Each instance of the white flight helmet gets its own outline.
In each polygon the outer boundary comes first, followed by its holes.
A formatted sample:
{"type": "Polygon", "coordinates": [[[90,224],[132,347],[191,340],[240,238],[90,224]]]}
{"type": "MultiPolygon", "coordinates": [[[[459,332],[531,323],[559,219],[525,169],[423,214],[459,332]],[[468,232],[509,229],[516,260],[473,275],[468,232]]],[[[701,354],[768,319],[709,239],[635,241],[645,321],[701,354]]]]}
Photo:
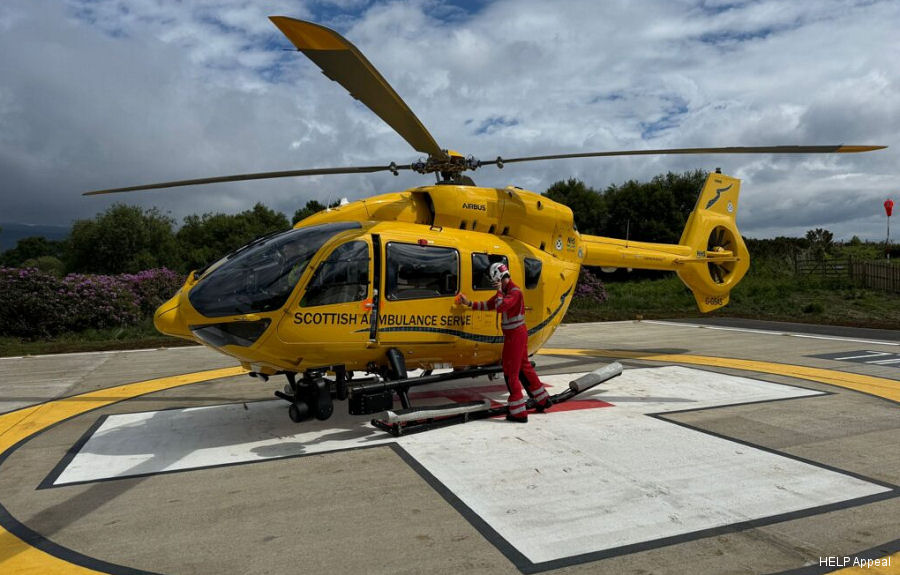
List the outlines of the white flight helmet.
{"type": "Polygon", "coordinates": [[[496,262],[490,266],[489,271],[489,277],[490,281],[494,284],[498,284],[502,282],[503,277],[510,277],[509,271],[506,265],[500,262],[496,262]]]}

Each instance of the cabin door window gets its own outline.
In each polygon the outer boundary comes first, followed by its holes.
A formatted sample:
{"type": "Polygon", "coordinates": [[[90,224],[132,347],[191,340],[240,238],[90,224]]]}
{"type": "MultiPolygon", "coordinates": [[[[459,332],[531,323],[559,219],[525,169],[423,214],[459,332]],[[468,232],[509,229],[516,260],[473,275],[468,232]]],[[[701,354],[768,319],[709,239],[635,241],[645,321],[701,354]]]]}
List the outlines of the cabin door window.
{"type": "Polygon", "coordinates": [[[352,241],[339,246],[319,265],[300,302],[301,307],[310,307],[363,301],[368,296],[369,280],[369,246],[363,241],[352,241]]]}
{"type": "MultiPolygon", "coordinates": [[[[377,336],[379,342],[383,344],[431,344],[452,343],[457,332],[464,327],[460,322],[461,310],[454,303],[454,298],[459,291],[460,283],[460,258],[457,249],[447,247],[396,242],[389,242],[385,245],[384,276],[384,297],[380,303],[377,336]]],[[[425,358],[417,353],[407,356],[407,362],[425,358]]]]}

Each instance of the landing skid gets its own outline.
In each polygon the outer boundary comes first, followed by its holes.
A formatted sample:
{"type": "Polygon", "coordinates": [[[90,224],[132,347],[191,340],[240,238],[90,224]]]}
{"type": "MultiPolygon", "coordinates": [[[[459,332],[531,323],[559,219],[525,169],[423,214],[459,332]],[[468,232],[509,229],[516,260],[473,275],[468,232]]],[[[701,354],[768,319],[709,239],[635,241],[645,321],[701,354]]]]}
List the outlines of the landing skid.
{"type": "MultiPolygon", "coordinates": [[[[474,420],[506,415],[508,411],[507,405],[493,406],[488,400],[395,410],[389,409],[370,421],[372,425],[397,437],[463,423],[474,420]]],[[[552,404],[562,403],[592,388],[621,374],[624,368],[620,363],[615,362],[584,375],[569,383],[569,388],[550,397],[552,404]]],[[[526,406],[529,410],[536,406],[534,399],[528,399],[526,406]]]]}

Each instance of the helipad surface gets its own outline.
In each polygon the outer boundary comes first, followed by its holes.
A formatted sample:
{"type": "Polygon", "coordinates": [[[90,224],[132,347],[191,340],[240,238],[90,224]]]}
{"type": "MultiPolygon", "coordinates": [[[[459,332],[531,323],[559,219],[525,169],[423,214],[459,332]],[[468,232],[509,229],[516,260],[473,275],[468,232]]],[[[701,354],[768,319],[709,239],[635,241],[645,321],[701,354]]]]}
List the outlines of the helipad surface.
{"type": "MultiPolygon", "coordinates": [[[[704,355],[721,343],[721,333],[707,339],[686,327],[618,323],[605,337],[633,344],[616,351],[584,351],[587,334],[563,329],[538,364],[544,380],[558,389],[582,372],[614,357],[626,362],[625,374],[522,425],[489,419],[395,439],[340,411],[330,421],[293,424],[286,416],[284,403],[265,399],[268,390],[229,369],[183,377],[177,374],[224,363],[197,350],[83,358],[71,372],[59,371],[66,358],[50,358],[55,385],[68,378],[82,394],[1,415],[0,511],[0,572],[207,573],[295,572],[299,553],[303,568],[350,572],[534,572],[559,570],[593,572],[731,572],[780,572],[799,568],[814,573],[835,571],[833,566],[815,564],[820,556],[890,556],[897,551],[897,404],[849,390],[893,394],[898,382],[883,376],[896,368],[812,357],[861,348],[857,342],[809,341],[787,352],[783,337],[747,333],[737,357],[704,355]],[[110,387],[130,364],[160,379],[110,387]],[[691,341],[690,349],[647,350],[643,338],[691,341]],[[770,363],[775,359],[788,352],[793,363],[770,363]],[[180,352],[191,366],[172,361],[180,352]]],[[[415,402],[444,402],[463,393],[449,385],[421,393],[415,402]]],[[[502,400],[504,387],[476,380],[464,392],[502,400]]],[[[41,359],[0,360],[0,368],[29,366],[26,377],[40,378],[41,359]]],[[[600,339],[606,326],[591,330],[600,339]]],[[[894,351],[885,343],[870,347],[894,351]]]]}

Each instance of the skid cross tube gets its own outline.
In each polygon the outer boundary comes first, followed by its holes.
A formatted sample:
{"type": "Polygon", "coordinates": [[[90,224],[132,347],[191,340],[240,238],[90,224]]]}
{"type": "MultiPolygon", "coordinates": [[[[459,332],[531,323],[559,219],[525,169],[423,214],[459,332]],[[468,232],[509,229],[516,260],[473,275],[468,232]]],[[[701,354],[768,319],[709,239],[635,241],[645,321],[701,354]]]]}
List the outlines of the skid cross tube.
{"type": "Polygon", "coordinates": [[[349,386],[349,393],[351,397],[407,388],[469,377],[473,378],[485,375],[490,375],[502,372],[502,366],[478,367],[441,374],[394,380],[388,380],[349,386]]]}

